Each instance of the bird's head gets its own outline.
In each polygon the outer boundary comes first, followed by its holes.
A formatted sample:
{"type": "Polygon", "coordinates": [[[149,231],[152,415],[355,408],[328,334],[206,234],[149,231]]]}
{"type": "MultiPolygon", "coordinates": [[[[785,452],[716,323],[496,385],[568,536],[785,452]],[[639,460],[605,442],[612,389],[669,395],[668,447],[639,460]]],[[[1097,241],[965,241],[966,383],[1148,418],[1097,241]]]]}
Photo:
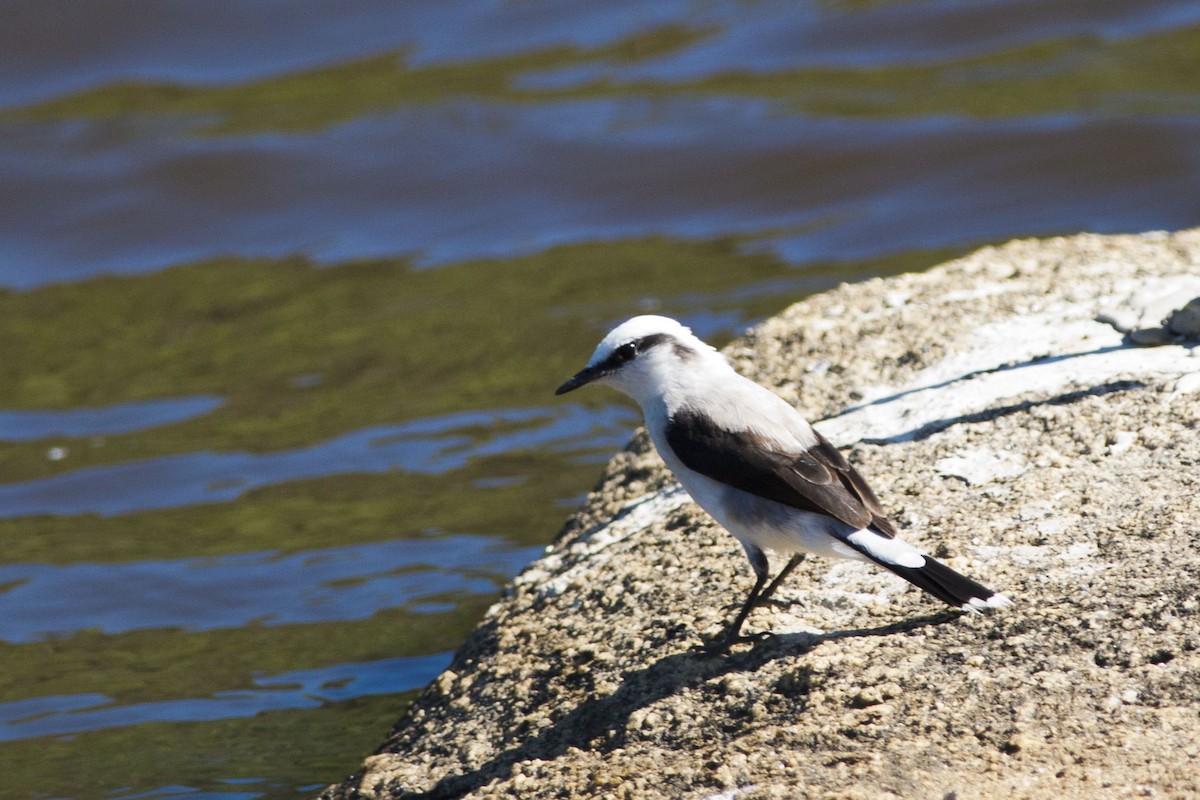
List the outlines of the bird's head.
{"type": "Polygon", "coordinates": [[[554,394],[561,395],[591,383],[608,385],[630,396],[644,406],[652,398],[659,397],[687,371],[715,361],[724,365],[724,359],[711,347],[698,338],[686,327],[675,320],[663,316],[646,315],[632,318],[610,331],[599,344],[585,367],[560,386],[554,394]]]}

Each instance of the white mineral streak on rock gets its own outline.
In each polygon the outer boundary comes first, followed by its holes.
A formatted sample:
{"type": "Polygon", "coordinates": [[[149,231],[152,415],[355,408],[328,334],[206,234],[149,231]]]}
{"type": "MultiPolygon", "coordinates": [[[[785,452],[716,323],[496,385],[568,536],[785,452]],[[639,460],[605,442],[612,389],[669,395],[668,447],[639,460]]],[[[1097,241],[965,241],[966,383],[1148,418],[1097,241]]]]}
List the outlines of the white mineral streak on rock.
{"type": "Polygon", "coordinates": [[[1015,477],[1028,469],[1028,461],[1021,455],[982,446],[964,449],[955,455],[940,460],[934,465],[939,474],[960,478],[972,485],[982,485],[999,479],[1015,477]]]}
{"type": "MultiPolygon", "coordinates": [[[[1126,345],[1123,334],[1111,325],[1096,321],[1092,303],[1062,304],[1052,311],[1026,316],[1015,316],[965,332],[961,349],[922,371],[906,384],[875,387],[861,403],[841,415],[815,423],[818,430],[835,444],[845,446],[861,440],[911,441],[927,426],[943,424],[1038,395],[1047,396],[1140,377],[1185,376],[1200,372],[1200,354],[1197,349],[1177,345],[1149,348],[1126,345]]],[[[1191,382],[1176,391],[1193,391],[1191,382]]]]}
{"type": "Polygon", "coordinates": [[[513,580],[515,586],[534,584],[541,595],[554,596],[565,590],[581,572],[592,572],[596,567],[596,559],[606,549],[629,538],[659,522],[676,509],[691,500],[680,486],[674,485],[652,494],[642,497],[627,504],[617,516],[606,524],[596,526],[583,533],[565,549],[556,551],[552,548],[545,557],[536,562],[513,580]]]}

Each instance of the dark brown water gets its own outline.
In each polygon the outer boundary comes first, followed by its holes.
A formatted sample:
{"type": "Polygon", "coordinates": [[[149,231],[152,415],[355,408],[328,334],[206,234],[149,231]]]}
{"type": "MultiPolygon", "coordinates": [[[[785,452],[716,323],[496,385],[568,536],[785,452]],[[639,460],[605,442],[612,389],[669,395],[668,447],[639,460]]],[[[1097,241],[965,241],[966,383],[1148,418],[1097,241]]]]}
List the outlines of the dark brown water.
{"type": "Polygon", "coordinates": [[[1200,4],[1189,2],[460,2],[0,2],[0,569],[0,798],[285,798],[303,796],[351,771],[401,713],[411,692],[438,672],[505,581],[540,551],[638,420],[632,407],[602,393],[563,403],[550,395],[612,323],[647,309],[680,317],[717,343],[808,293],[845,281],[921,268],[987,242],[1084,230],[1118,232],[1200,225],[1200,4]]]}

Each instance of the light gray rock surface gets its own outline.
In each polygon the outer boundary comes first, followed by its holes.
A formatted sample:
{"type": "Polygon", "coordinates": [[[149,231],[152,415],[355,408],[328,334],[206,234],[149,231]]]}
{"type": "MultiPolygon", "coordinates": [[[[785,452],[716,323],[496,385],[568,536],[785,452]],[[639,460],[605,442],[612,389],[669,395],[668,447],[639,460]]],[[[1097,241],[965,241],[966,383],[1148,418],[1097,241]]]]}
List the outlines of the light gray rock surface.
{"type": "Polygon", "coordinates": [[[779,634],[716,659],[693,653],[699,635],[717,634],[749,587],[752,575],[740,547],[677,489],[642,434],[612,460],[596,490],[542,559],[521,573],[439,678],[419,697],[375,756],[325,797],[904,798],[1020,798],[1197,797],[1200,782],[1200,349],[1163,320],[1200,294],[1200,230],[1169,235],[1080,236],[991,247],[927,272],[845,286],[799,303],[751,332],[727,350],[736,367],[792,400],[860,466],[908,540],[1014,599],[1014,605],[988,617],[951,613],[896,577],[864,564],[809,559],[782,588],[778,605],[753,612],[746,628],[779,634]],[[1162,347],[1135,347],[1131,331],[1157,329],[1162,347]]]}

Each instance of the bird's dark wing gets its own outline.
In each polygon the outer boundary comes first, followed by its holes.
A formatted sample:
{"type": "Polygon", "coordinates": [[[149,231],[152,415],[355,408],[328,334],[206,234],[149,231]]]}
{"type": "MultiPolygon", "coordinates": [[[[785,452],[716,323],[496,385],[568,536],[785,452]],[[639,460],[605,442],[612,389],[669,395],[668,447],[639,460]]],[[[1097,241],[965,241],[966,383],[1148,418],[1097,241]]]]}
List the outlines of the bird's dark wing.
{"type": "Polygon", "coordinates": [[[669,421],[666,433],[667,442],[685,466],[714,480],[804,511],[827,514],[859,529],[869,528],[889,538],[895,535],[895,528],[885,516],[879,500],[863,478],[834,446],[817,432],[817,443],[809,449],[798,452],[782,452],[776,443],[749,430],[729,431],[717,425],[706,415],[686,409],[677,412],[669,421]]]}

